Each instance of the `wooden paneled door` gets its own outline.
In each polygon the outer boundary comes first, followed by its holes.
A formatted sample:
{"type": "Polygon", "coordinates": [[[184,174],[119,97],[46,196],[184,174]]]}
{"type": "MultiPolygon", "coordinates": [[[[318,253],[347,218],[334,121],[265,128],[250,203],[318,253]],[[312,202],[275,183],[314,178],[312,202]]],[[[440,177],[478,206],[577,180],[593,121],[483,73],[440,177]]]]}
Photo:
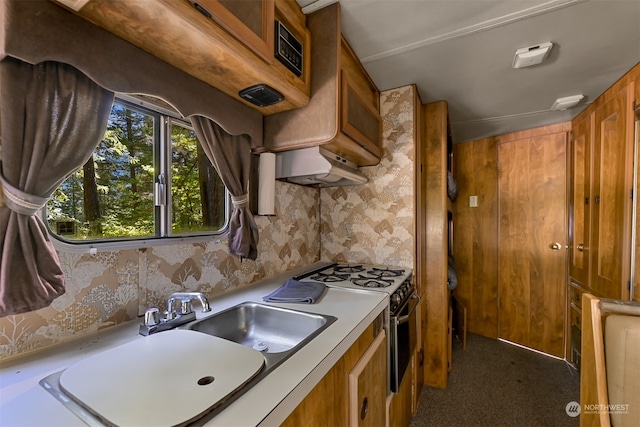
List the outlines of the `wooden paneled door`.
{"type": "Polygon", "coordinates": [[[566,293],[567,230],[566,221],[567,191],[567,131],[563,128],[554,133],[551,127],[549,132],[537,133],[522,132],[498,137],[499,187],[499,240],[498,245],[499,269],[499,337],[558,357],[565,357],[564,332],[566,293]]]}
{"type": "Polygon", "coordinates": [[[589,288],[602,297],[627,300],[629,296],[628,282],[630,263],[630,242],[632,171],[633,150],[630,137],[632,133],[630,127],[632,120],[629,116],[629,88],[625,87],[595,110],[594,124],[593,200],[591,242],[590,249],[592,262],[589,288]]]}

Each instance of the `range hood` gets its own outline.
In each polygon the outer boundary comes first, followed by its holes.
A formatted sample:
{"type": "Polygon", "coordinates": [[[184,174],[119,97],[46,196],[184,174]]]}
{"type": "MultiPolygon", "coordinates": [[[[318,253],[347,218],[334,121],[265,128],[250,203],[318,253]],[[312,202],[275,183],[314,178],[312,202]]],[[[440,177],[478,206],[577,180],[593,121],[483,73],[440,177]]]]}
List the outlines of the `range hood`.
{"type": "Polygon", "coordinates": [[[369,179],[359,171],[356,164],[328,151],[320,146],[312,147],[283,152],[276,154],[276,179],[307,186],[328,187],[365,184],[369,179]]]}

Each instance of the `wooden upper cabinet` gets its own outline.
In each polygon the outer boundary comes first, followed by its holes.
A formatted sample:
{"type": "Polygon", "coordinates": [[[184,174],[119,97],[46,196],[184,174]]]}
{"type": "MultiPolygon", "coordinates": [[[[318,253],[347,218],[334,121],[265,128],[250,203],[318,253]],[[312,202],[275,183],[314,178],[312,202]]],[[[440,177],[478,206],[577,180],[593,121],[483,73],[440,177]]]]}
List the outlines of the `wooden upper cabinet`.
{"type": "Polygon", "coordinates": [[[570,276],[584,286],[589,286],[589,272],[590,234],[591,226],[590,222],[592,201],[591,196],[591,150],[593,138],[592,134],[593,128],[593,113],[584,119],[572,125],[570,145],[571,154],[570,205],[569,214],[571,218],[569,236],[569,262],[570,276]]]}
{"type": "Polygon", "coordinates": [[[275,0],[190,0],[197,7],[210,14],[214,20],[259,55],[266,61],[270,63],[274,60],[274,36],[275,0]]]}
{"type": "Polygon", "coordinates": [[[57,4],[65,6],[77,15],[138,47],[196,78],[216,88],[265,115],[296,109],[308,104],[310,97],[310,73],[308,65],[310,50],[310,34],[306,26],[306,18],[295,0],[193,0],[114,1],[110,0],[89,0],[79,3],[69,0],[52,0],[57,4]],[[275,56],[275,22],[280,21],[301,45],[303,73],[295,73],[275,56]],[[262,84],[274,89],[284,97],[282,101],[261,107],[243,98],[239,94],[242,90],[262,84]]]}
{"type": "Polygon", "coordinates": [[[628,298],[627,281],[629,277],[630,259],[631,213],[631,194],[633,146],[629,126],[630,97],[629,88],[625,87],[615,94],[595,110],[594,115],[593,209],[591,244],[592,270],[590,288],[601,296],[609,298],[628,298]]]}
{"type": "MultiPolygon", "coordinates": [[[[347,67],[342,67],[340,77],[340,91],[341,95],[340,114],[340,130],[352,139],[361,147],[375,155],[379,153],[381,145],[381,128],[382,122],[379,110],[379,93],[374,83],[366,78],[366,74],[358,73],[357,68],[351,70],[347,67]]],[[[343,64],[358,63],[357,58],[344,38],[342,40],[343,64]],[[349,55],[349,59],[344,58],[349,55]]]]}
{"type": "Polygon", "coordinates": [[[265,117],[264,142],[263,150],[276,152],[321,145],[329,151],[353,162],[360,166],[372,166],[378,164],[382,156],[381,137],[381,120],[379,110],[380,92],[341,33],[340,4],[334,3],[307,16],[307,25],[311,34],[311,99],[308,105],[303,108],[284,112],[265,117]]]}

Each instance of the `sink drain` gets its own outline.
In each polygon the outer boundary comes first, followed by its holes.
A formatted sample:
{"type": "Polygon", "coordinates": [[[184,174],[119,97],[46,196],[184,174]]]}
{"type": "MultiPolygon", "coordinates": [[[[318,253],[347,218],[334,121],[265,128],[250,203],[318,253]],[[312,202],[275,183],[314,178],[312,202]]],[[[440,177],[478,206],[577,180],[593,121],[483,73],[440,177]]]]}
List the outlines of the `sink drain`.
{"type": "Polygon", "coordinates": [[[202,386],[210,384],[214,382],[215,380],[216,379],[212,376],[207,376],[200,378],[197,382],[197,384],[202,386]]]}
{"type": "Polygon", "coordinates": [[[268,349],[268,345],[266,343],[262,342],[257,342],[252,348],[258,351],[265,351],[268,349]]]}

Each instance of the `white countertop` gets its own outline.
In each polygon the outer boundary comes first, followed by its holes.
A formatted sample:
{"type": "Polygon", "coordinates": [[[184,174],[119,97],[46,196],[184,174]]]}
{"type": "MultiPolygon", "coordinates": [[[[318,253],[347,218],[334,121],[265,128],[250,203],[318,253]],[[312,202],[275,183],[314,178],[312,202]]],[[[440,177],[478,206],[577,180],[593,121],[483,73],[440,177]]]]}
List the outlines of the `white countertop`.
{"type": "MultiPolygon", "coordinates": [[[[334,316],[339,319],[207,423],[206,426],[273,426],[281,424],[318,382],[341,357],[371,323],[388,306],[388,295],[382,292],[356,291],[329,287],[321,300],[314,304],[271,304],[282,307],[334,316]]],[[[36,353],[0,365],[0,426],[81,426],[86,425],[39,385],[40,380],[50,374],[60,371],[89,356],[143,337],[138,335],[139,319],[36,353]]],[[[199,319],[246,301],[262,302],[262,298],[283,284],[286,279],[326,263],[317,263],[312,266],[297,269],[224,294],[210,301],[212,311],[205,314],[198,313],[199,319]]],[[[172,393],[169,385],[161,390],[154,390],[140,399],[152,399],[154,393],[172,393]]]]}

